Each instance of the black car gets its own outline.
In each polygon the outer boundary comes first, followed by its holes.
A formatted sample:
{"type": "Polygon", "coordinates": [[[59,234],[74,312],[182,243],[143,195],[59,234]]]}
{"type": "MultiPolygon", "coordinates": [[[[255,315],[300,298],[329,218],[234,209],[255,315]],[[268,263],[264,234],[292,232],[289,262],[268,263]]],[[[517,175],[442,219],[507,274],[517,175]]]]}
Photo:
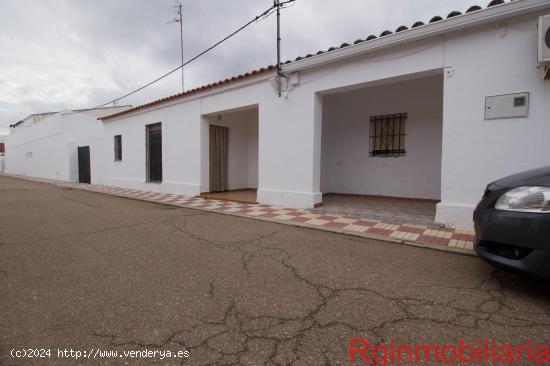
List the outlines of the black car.
{"type": "Polygon", "coordinates": [[[498,180],[488,185],[483,196],[474,213],[474,220],[476,236],[475,241],[475,250],[481,258],[494,265],[544,277],[550,279],[550,166],[524,172],[498,180]]]}

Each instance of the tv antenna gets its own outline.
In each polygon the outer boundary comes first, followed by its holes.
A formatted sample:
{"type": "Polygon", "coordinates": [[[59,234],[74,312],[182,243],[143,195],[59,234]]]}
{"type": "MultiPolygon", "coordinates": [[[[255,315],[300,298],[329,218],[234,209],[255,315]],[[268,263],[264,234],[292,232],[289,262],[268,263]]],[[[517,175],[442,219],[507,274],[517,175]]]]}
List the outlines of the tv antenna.
{"type": "MultiPolygon", "coordinates": [[[[181,0],[178,0],[174,6],[171,6],[175,9],[176,13],[176,19],[175,17],[173,21],[167,22],[167,24],[175,23],[179,23],[180,27],[180,43],[181,63],[183,66],[184,63],[183,44],[183,6],[181,0]]],[[[184,85],[184,68],[182,67],[181,70],[181,80],[182,94],[185,90],[184,85]]]]}

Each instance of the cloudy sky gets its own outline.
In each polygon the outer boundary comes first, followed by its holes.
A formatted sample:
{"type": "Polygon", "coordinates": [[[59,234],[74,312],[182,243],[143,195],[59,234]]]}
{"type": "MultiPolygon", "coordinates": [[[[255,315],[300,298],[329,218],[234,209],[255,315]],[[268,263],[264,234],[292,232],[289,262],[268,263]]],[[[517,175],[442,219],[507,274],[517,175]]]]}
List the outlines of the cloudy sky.
{"type": "MultiPolygon", "coordinates": [[[[179,29],[177,24],[167,24],[175,15],[172,0],[0,0],[0,127],[17,121],[32,113],[90,107],[109,101],[150,81],[180,64],[179,29]]],[[[464,11],[473,4],[485,5],[489,1],[463,0],[296,0],[295,5],[283,11],[282,20],[283,42],[283,58],[287,59],[365,37],[372,33],[377,34],[386,29],[395,30],[400,24],[410,25],[417,20],[428,21],[434,14],[445,15],[454,10],[464,11]]],[[[185,68],[186,89],[270,64],[275,63],[275,15],[256,23],[206,56],[185,68]]],[[[193,56],[271,6],[273,0],[182,0],[184,7],[184,49],[185,59],[193,56]]],[[[179,92],[181,87],[180,73],[176,73],[157,84],[121,102],[134,105],[179,92]]]]}

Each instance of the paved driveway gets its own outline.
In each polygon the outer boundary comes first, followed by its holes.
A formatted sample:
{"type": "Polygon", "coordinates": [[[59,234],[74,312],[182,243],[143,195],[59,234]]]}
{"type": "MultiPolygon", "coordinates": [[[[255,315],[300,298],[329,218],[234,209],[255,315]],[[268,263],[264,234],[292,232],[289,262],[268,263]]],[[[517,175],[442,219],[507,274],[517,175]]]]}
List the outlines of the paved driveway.
{"type": "Polygon", "coordinates": [[[351,338],[363,338],[375,343],[389,343],[392,338],[403,344],[447,344],[464,338],[471,343],[480,338],[493,338],[517,344],[531,340],[535,343],[550,340],[550,294],[548,285],[496,271],[476,258],[223,215],[148,203],[9,178],[0,176],[0,364],[200,364],[294,364],[298,365],[349,364],[349,343],[351,338]],[[112,350],[121,351],[139,350],[190,351],[189,358],[128,358],[85,360],[58,356],[57,349],[79,351],[112,350]],[[51,349],[53,353],[50,359],[11,358],[10,351],[30,348],[51,349]]]}

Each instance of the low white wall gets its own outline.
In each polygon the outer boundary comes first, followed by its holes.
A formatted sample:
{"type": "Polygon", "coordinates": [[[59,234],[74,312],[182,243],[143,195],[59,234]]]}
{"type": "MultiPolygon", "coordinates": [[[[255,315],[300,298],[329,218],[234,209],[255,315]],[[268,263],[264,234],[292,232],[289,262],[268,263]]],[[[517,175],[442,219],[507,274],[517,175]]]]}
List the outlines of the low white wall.
{"type": "Polygon", "coordinates": [[[78,181],[78,146],[89,146],[93,140],[103,136],[103,125],[93,117],[89,115],[81,113],[64,112],[52,115],[34,124],[13,129],[6,140],[6,173],[69,181],[78,181]]]}
{"type": "Polygon", "coordinates": [[[11,133],[6,140],[6,165],[5,172],[11,174],[26,175],[28,176],[64,180],[70,181],[70,170],[68,157],[69,149],[63,135],[62,127],[60,118],[51,118],[34,125],[24,126],[13,129],[11,133]]]}
{"type": "Polygon", "coordinates": [[[46,138],[32,141],[32,142],[9,146],[6,158],[6,173],[61,180],[67,181],[71,181],[70,163],[69,158],[72,145],[67,143],[62,134],[56,134],[46,138]]]}
{"type": "Polygon", "coordinates": [[[440,199],[440,193],[443,80],[441,74],[433,76],[410,80],[325,96],[323,100],[323,112],[321,186],[323,193],[345,193],[429,199],[440,199]],[[405,146],[407,156],[395,157],[369,157],[370,117],[375,115],[407,113],[405,146]]]}

